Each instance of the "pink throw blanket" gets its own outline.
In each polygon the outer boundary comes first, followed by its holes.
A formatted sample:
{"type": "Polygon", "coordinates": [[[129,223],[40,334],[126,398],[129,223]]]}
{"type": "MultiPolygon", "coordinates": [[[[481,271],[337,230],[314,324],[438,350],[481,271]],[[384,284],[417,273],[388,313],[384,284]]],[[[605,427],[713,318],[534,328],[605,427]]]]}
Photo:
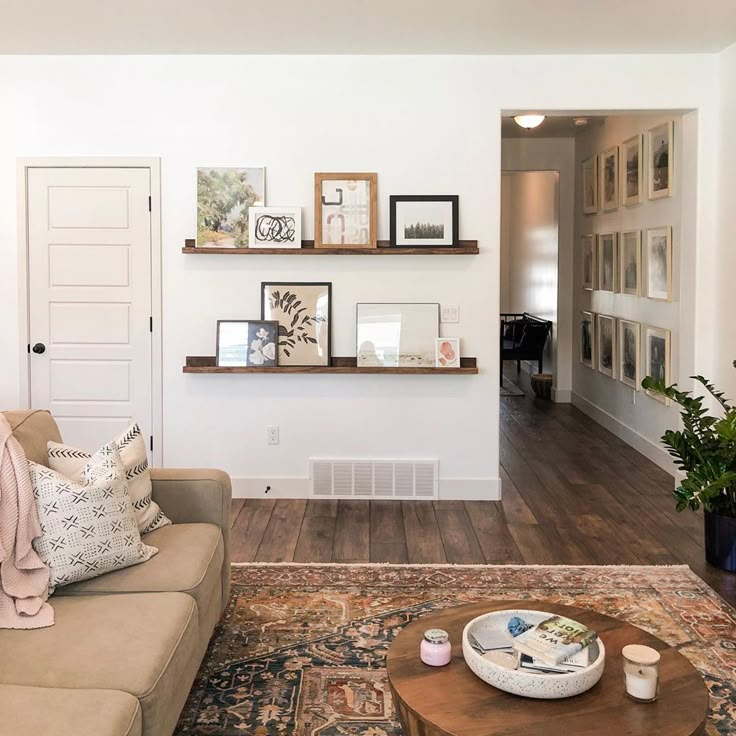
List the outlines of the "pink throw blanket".
{"type": "Polygon", "coordinates": [[[25,629],[48,627],[54,624],[54,611],[46,601],[48,596],[49,570],[32,547],[32,541],[41,535],[41,531],[26,458],[21,446],[12,435],[12,430],[6,418],[0,412],[0,628],[25,629]]]}

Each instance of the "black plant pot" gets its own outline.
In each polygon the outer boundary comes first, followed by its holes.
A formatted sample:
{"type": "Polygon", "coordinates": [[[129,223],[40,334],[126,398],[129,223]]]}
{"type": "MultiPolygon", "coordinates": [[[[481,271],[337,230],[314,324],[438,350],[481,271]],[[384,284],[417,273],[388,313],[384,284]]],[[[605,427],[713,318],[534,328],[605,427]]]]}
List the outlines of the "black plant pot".
{"type": "Polygon", "coordinates": [[[736,572],[736,518],[725,516],[712,512],[705,511],[705,543],[706,559],[708,563],[726,571],[736,572]]]}

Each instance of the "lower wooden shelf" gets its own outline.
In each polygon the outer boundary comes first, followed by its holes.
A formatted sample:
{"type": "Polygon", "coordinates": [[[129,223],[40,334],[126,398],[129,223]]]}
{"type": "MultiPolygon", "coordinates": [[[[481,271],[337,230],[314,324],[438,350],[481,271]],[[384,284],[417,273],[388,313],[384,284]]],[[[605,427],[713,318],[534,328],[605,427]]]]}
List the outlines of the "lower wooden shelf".
{"type": "Polygon", "coordinates": [[[182,369],[184,373],[200,374],[205,373],[230,374],[262,373],[291,374],[295,373],[304,374],[378,374],[401,375],[475,375],[479,373],[476,358],[472,357],[461,358],[461,366],[457,368],[423,367],[358,367],[356,357],[333,357],[331,366],[286,366],[264,367],[224,367],[216,365],[216,360],[214,356],[187,356],[185,365],[182,369]]]}

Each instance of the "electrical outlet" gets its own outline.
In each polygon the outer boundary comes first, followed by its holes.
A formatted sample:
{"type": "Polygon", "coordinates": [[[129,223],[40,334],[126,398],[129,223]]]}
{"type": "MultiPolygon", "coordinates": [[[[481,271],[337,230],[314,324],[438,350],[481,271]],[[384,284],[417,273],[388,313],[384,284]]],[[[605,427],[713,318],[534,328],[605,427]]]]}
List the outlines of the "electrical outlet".
{"type": "Polygon", "coordinates": [[[459,306],[455,304],[451,304],[449,305],[441,305],[441,323],[459,323],[459,306]]]}
{"type": "Polygon", "coordinates": [[[280,441],[279,434],[279,427],[276,425],[267,426],[267,444],[272,445],[278,445],[280,441]]]}

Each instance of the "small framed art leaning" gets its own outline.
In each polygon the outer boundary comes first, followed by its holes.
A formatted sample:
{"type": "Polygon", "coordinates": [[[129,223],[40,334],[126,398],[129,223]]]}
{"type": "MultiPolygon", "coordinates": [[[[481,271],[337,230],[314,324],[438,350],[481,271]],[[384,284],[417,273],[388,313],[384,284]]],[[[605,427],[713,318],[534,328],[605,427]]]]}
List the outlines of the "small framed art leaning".
{"type": "Polygon", "coordinates": [[[329,366],[331,359],[331,282],[262,282],[262,291],[261,315],[263,320],[275,321],[279,324],[278,337],[279,366],[329,366]]]}
{"type": "Polygon", "coordinates": [[[460,338],[438,338],[436,341],[436,359],[435,363],[436,367],[447,368],[459,368],[461,364],[460,357],[460,338]]]}
{"type": "Polygon", "coordinates": [[[389,199],[390,205],[390,245],[396,247],[454,247],[459,245],[459,223],[458,219],[459,199],[458,195],[391,195],[389,199]]]}
{"type": "Polygon", "coordinates": [[[301,248],[301,207],[252,207],[249,213],[249,248],[273,248],[280,249],[301,248]]]}
{"type": "Polygon", "coordinates": [[[315,248],[377,248],[377,173],[315,173],[315,248]]]}
{"type": "Polygon", "coordinates": [[[278,365],[278,338],[279,324],[275,321],[251,320],[217,320],[216,365],[220,367],[269,367],[278,365]]]}

